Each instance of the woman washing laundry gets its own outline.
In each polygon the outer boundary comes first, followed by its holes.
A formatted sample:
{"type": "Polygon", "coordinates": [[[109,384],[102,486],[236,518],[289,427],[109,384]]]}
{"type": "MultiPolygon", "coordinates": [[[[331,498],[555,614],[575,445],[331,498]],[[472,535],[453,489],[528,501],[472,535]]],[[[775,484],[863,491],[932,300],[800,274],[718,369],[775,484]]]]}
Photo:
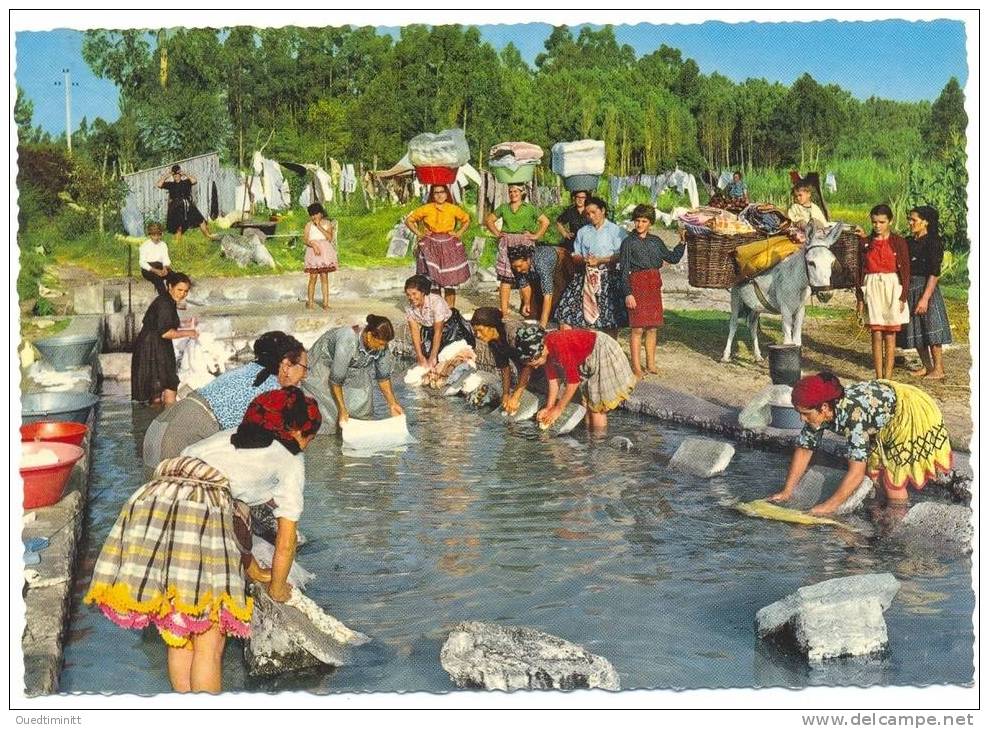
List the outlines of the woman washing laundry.
{"type": "Polygon", "coordinates": [[[222,688],[222,658],[226,636],[250,637],[253,602],[247,595],[247,577],[264,584],[271,599],[282,603],[292,596],[287,578],[295,556],[297,523],[302,513],[305,470],[302,454],[320,425],[319,406],[296,387],[267,392],[253,399],[237,429],[225,430],[185,449],[181,456],[159,463],[151,480],[137,490],[124,505],[101,550],[84,603],[96,603],[108,619],[122,627],[140,630],[153,625],[167,645],[167,672],[174,691],[219,693],[222,688]],[[250,506],[273,501],[278,526],[271,570],[262,569],[251,555],[250,506]]]}
{"type": "Polygon", "coordinates": [[[305,376],[308,364],[306,350],[296,338],[281,331],[269,331],[258,337],[253,346],[255,361],[221,374],[208,384],[190,394],[162,413],[149,426],[144,437],[143,456],[145,467],[154,468],[161,460],[177,456],[185,447],[208,437],[219,431],[236,426],[241,420],[248,406],[257,395],[283,387],[298,385],[305,376]]]}
{"type": "Polygon", "coordinates": [[[437,364],[437,359],[441,349],[456,341],[466,341],[472,348],[475,343],[475,337],[469,325],[456,308],[451,308],[441,296],[431,293],[432,283],[426,276],[416,274],[405,281],[405,292],[409,305],[405,310],[409,329],[418,365],[431,369],[437,364]]]}
{"type": "Polygon", "coordinates": [[[504,410],[511,415],[518,410],[521,395],[527,385],[532,369],[525,367],[517,350],[510,344],[500,310],[494,307],[480,307],[472,314],[471,325],[477,340],[487,345],[501,377],[501,403],[504,410]],[[512,389],[512,364],[514,364],[519,377],[516,387],[512,389]]]}
{"type": "Polygon", "coordinates": [[[619,344],[615,339],[603,333],[580,329],[547,332],[537,325],[523,325],[516,333],[515,345],[523,362],[531,368],[543,367],[548,383],[547,403],[536,415],[542,428],[548,428],[557,420],[579,390],[587,412],[586,423],[589,430],[603,433],[607,427],[607,413],[616,408],[631,395],[637,381],[619,344]],[[559,380],[562,375],[565,383],[561,391],[559,380]]]}
{"type": "Polygon", "coordinates": [[[876,380],[857,383],[844,387],[832,372],[823,372],[802,378],[792,389],[792,403],[805,424],[800,434],[783,490],[771,496],[770,501],[787,501],[808,468],[825,429],[846,437],[848,445],[848,470],[834,494],[810,510],[811,515],[823,516],[834,513],[858,488],[866,475],[883,488],[887,502],[892,505],[908,503],[908,484],[919,490],[938,473],[947,473],[952,467],[952,452],[941,412],[931,397],[915,387],[888,380],[876,380]]]}
{"type": "Polygon", "coordinates": [[[303,388],[316,399],[323,415],[322,433],[335,433],[338,425],[352,417],[363,420],[373,418],[373,383],[376,382],[386,401],[391,416],[401,415],[404,411],[394,395],[391,380],[395,360],[387,345],[394,339],[394,331],[390,319],[369,313],[365,326],[347,326],[330,329],[318,338],[309,351],[309,370],[303,388]]]}

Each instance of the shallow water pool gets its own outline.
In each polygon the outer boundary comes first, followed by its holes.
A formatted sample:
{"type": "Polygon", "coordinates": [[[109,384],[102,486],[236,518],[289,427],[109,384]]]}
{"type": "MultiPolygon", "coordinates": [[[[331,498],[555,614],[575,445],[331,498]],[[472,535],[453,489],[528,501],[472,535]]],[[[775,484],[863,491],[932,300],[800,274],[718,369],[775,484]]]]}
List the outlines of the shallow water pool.
{"type": "MultiPolygon", "coordinates": [[[[374,641],[351,652],[351,666],[259,681],[246,676],[240,642],[228,641],[224,666],[224,690],[305,690],[319,692],[455,690],[439,662],[440,647],[453,624],[466,619],[525,625],[574,641],[613,662],[624,689],[776,686],[968,684],[973,678],[971,559],[908,553],[879,539],[748,518],[731,509],[730,502],[764,496],[783,482],[787,457],[740,446],[728,473],[707,481],[671,472],[665,464],[689,432],[626,413],[611,414],[608,439],[591,442],[580,427],[575,437],[548,438],[530,424],[509,427],[486,420],[459,400],[411,392],[397,381],[396,386],[418,443],[404,452],[368,457],[342,455],[338,441],[321,437],[307,451],[306,505],[299,528],[309,538],[296,559],[319,576],[306,593],[346,624],[371,636],[374,641]],[[891,571],[903,585],[886,615],[891,643],[886,658],[813,669],[760,644],[754,630],[755,611],[802,586],[836,576],[891,571]],[[617,435],[635,444],[629,453],[607,444],[617,435]]],[[[123,502],[144,479],[139,446],[155,412],[120,398],[104,396],[93,447],[90,506],[60,684],[62,691],[149,694],[169,691],[164,645],[155,632],[123,631],[82,601],[100,548],[123,502]]]]}

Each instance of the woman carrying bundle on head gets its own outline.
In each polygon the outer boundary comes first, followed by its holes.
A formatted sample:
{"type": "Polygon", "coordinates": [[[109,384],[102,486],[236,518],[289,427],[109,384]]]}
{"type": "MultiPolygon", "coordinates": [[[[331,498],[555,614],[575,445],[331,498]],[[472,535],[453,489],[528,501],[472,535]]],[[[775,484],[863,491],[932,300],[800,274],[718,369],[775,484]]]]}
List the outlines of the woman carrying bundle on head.
{"type": "Polygon", "coordinates": [[[508,189],[509,202],[503,204],[486,216],[485,225],[489,232],[498,238],[498,251],[496,263],[496,272],[499,282],[499,303],[503,317],[508,317],[510,290],[518,285],[508,257],[509,246],[519,246],[534,247],[536,243],[545,233],[549,226],[548,218],[527,201],[524,186],[520,184],[509,184],[508,189]],[[500,231],[497,225],[500,218],[502,225],[500,231]]]}
{"type": "Polygon", "coordinates": [[[431,186],[429,201],[409,214],[404,223],[418,237],[416,273],[427,277],[442,290],[445,300],[451,308],[455,305],[457,287],[467,281],[470,276],[469,268],[462,238],[470,224],[469,214],[450,200],[449,186],[440,184],[431,186]]]}
{"type": "Polygon", "coordinates": [[[298,385],[305,377],[308,364],[306,350],[296,338],[281,331],[268,331],[259,336],[253,346],[255,361],[225,372],[206,385],[193,392],[159,415],[149,426],[145,434],[143,446],[143,459],[146,467],[153,468],[162,460],[177,456],[185,447],[238,424],[252,400],[258,395],[278,388],[298,385]]]}
{"type": "Polygon", "coordinates": [[[540,326],[526,324],[517,330],[515,340],[515,347],[524,363],[531,368],[543,367],[548,383],[547,404],[536,415],[542,428],[548,428],[556,421],[579,390],[587,412],[586,421],[589,430],[603,432],[607,427],[607,413],[616,408],[631,395],[637,381],[618,342],[607,334],[583,329],[573,329],[547,332],[540,326]],[[559,382],[560,376],[566,381],[561,393],[559,382]]]}
{"type": "Polygon", "coordinates": [[[107,618],[121,627],[137,629],[154,626],[167,645],[167,672],[174,691],[218,693],[222,687],[222,658],[226,636],[250,638],[253,599],[247,596],[247,578],[265,584],[270,598],[281,603],[292,597],[287,578],[295,556],[297,523],[302,512],[305,469],[302,454],[321,424],[318,405],[296,387],[267,392],[253,399],[237,429],[225,430],[185,449],[181,456],[160,462],[151,480],[137,490],[124,505],[100,552],[84,602],[97,604],[107,618]],[[278,526],[271,569],[261,569],[251,554],[250,506],[273,502],[278,526]]]}
{"type": "Polygon", "coordinates": [[[890,504],[906,505],[908,499],[907,486],[911,485],[919,491],[936,474],[951,471],[952,451],[941,412],[931,397],[915,387],[888,380],[876,380],[857,383],[844,387],[832,372],[823,372],[802,378],[792,389],[792,403],[805,425],[799,436],[783,490],[770,497],[771,502],[788,500],[808,468],[825,429],[846,437],[848,445],[848,469],[844,478],[833,495],[809,511],[815,516],[834,513],[858,488],[866,475],[882,487],[890,504]]]}
{"type": "Polygon", "coordinates": [[[453,342],[463,340],[473,347],[476,340],[470,326],[456,308],[451,308],[441,296],[431,293],[432,283],[427,277],[417,274],[407,279],[405,283],[405,294],[409,303],[405,310],[410,334],[418,365],[432,369],[437,363],[440,350],[453,342]]]}

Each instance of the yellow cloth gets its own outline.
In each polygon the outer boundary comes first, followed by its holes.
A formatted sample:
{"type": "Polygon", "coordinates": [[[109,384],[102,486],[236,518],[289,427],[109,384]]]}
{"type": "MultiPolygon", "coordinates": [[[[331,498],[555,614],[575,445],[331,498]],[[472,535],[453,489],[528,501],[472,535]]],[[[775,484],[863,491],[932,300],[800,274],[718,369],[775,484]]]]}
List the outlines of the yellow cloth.
{"type": "Polygon", "coordinates": [[[413,223],[424,222],[431,233],[449,233],[454,230],[458,221],[465,226],[470,224],[470,218],[467,212],[455,204],[449,203],[436,204],[431,202],[414,210],[406,219],[407,223],[413,223]]]}
{"type": "Polygon", "coordinates": [[[734,252],[742,278],[750,278],[771,268],[800,249],[800,245],[793,243],[787,236],[774,236],[769,238],[738,246],[734,252]]]}
{"type": "Polygon", "coordinates": [[[871,450],[867,465],[867,472],[874,481],[880,482],[889,490],[903,490],[909,483],[919,490],[939,472],[950,472],[952,465],[952,453],[949,439],[942,415],[935,401],[925,392],[913,386],[889,380],[879,380],[883,384],[892,388],[896,395],[896,404],[893,416],[884,428],[877,435],[875,447],[871,450]]]}
{"type": "Polygon", "coordinates": [[[852,527],[833,519],[814,516],[802,511],[777,505],[764,499],[736,504],[736,509],[745,515],[754,517],[805,525],[826,525],[835,526],[855,531],[852,527]]]}

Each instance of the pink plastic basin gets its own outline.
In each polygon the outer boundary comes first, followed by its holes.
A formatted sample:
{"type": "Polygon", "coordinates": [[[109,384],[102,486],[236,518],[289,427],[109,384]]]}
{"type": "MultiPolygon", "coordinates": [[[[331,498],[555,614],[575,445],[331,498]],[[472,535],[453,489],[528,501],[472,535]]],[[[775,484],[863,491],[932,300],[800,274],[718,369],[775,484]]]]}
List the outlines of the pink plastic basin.
{"type": "Polygon", "coordinates": [[[37,452],[42,449],[49,449],[57,455],[59,462],[51,465],[20,468],[20,473],[24,482],[24,509],[30,509],[53,505],[61,499],[73,467],[85,452],[80,446],[57,442],[22,442],[22,455],[37,452]]]}
{"type": "Polygon", "coordinates": [[[88,430],[86,425],[74,422],[52,421],[39,421],[20,426],[21,438],[23,442],[35,441],[63,443],[77,446],[81,446],[88,430]]]}

